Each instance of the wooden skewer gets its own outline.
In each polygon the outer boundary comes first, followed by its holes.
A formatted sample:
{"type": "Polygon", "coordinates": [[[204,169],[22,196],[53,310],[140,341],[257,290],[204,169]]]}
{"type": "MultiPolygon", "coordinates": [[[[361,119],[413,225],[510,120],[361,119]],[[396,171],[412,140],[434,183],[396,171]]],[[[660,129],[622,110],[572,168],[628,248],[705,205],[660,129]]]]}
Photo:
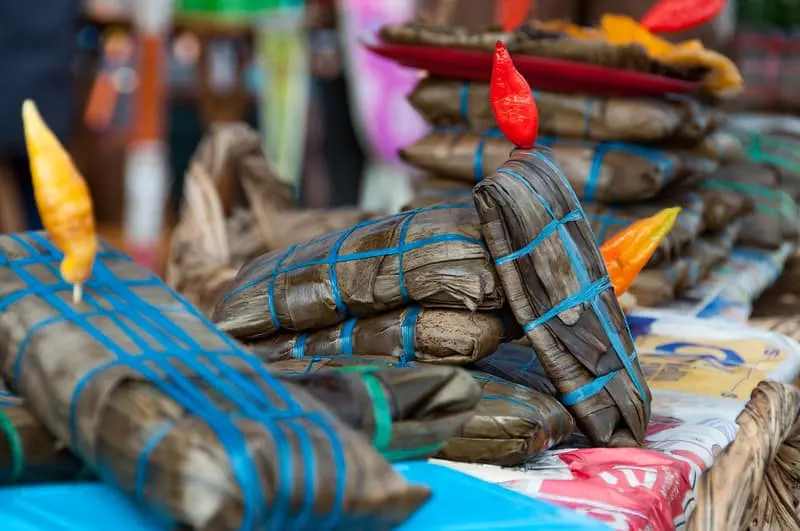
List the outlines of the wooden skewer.
{"type": "Polygon", "coordinates": [[[82,300],[83,288],[81,283],[73,284],[73,302],[75,305],[80,304],[82,300]]]}

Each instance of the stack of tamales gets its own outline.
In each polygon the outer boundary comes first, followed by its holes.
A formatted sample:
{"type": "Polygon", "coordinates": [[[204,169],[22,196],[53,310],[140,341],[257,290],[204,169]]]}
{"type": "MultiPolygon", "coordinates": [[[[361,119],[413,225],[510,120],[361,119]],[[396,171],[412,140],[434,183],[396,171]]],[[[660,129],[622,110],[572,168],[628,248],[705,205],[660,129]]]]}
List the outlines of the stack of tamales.
{"type": "MultiPolygon", "coordinates": [[[[637,98],[534,90],[540,118],[538,145],[549,147],[582,203],[597,241],[602,243],[636,221],[672,205],[683,207],[676,224],[630,290],[642,307],[665,304],[693,288],[724,262],[735,245],[778,250],[786,239],[796,238],[797,208],[792,197],[782,192],[782,175],[765,162],[748,160],[739,139],[727,130],[723,116],[689,97],[637,98]]],[[[472,187],[505,162],[513,145],[500,134],[489,104],[489,83],[431,77],[423,78],[409,97],[410,104],[434,127],[429,134],[400,151],[405,161],[427,173],[408,209],[469,198],[472,187]]],[[[384,30],[384,36],[394,40],[404,35],[442,35],[445,30],[422,29],[412,24],[406,33],[396,26],[384,30]]],[[[497,36],[490,32],[481,39],[471,35],[477,43],[497,36]]],[[[513,54],[516,41],[506,39],[513,54]]],[[[523,46],[518,53],[527,53],[523,46]]]]}

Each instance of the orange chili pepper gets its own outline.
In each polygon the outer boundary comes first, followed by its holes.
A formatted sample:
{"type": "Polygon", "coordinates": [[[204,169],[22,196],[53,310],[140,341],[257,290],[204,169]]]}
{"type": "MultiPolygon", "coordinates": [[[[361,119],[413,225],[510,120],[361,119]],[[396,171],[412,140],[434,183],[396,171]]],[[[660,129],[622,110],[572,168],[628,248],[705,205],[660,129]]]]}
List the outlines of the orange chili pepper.
{"type": "Polygon", "coordinates": [[[529,149],[533,147],[537,136],[539,119],[537,110],[530,85],[515,67],[508,51],[502,42],[497,40],[490,85],[490,103],[499,128],[508,140],[523,149],[529,149]]]}
{"type": "Polygon", "coordinates": [[[680,206],[662,210],[654,216],[639,220],[617,234],[602,245],[600,249],[617,296],[621,295],[627,291],[665,237],[672,229],[681,210],[680,206]]]}
{"type": "Polygon", "coordinates": [[[93,206],[88,187],[65,149],[43,120],[35,104],[27,99],[23,104],[22,113],[26,143],[29,156],[36,202],[44,227],[53,243],[65,254],[60,266],[60,273],[64,280],[73,285],[73,299],[76,304],[80,302],[82,295],[82,286],[90,277],[98,246],[94,223],[93,206]]]}

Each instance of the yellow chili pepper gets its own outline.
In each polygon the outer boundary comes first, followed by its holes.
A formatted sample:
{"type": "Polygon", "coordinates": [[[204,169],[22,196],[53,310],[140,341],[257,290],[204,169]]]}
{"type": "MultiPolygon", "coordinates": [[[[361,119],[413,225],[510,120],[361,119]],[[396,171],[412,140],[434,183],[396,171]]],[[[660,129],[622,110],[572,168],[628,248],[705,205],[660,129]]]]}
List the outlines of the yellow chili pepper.
{"type": "Polygon", "coordinates": [[[639,220],[620,232],[603,244],[600,249],[608,270],[609,277],[618,297],[627,291],[651,257],[662,241],[672,229],[681,210],[680,206],[665,209],[653,216],[639,220]]]}
{"type": "Polygon", "coordinates": [[[27,99],[23,104],[22,113],[26,143],[29,156],[36,202],[44,227],[53,243],[65,255],[59,267],[61,275],[66,282],[73,285],[73,299],[76,304],[80,302],[82,295],[82,285],[89,279],[97,250],[98,244],[95,228],[92,202],[88,187],[69,155],[42,118],[35,104],[27,99]]]}

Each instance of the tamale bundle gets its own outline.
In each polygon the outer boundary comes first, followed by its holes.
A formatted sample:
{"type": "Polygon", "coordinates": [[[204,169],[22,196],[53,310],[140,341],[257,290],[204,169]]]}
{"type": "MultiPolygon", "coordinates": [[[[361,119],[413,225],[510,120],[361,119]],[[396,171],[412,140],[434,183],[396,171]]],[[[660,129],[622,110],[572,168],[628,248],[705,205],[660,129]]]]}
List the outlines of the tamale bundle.
{"type": "Polygon", "coordinates": [[[487,374],[476,373],[471,375],[482,387],[482,397],[472,418],[462,426],[457,434],[443,447],[437,456],[448,460],[509,466],[517,465],[568,439],[574,431],[575,421],[565,408],[553,396],[541,393],[487,374]]]}
{"type": "Polygon", "coordinates": [[[478,217],[473,204],[462,203],[429,207],[361,223],[348,229],[257,258],[243,268],[215,308],[214,320],[222,330],[237,337],[249,339],[270,335],[281,329],[299,331],[332,326],[352,316],[371,316],[415,302],[441,308],[494,310],[503,307],[503,294],[481,235],[478,217]]]}
{"type": "Polygon", "coordinates": [[[422,181],[415,189],[415,196],[410,202],[403,206],[401,210],[414,210],[444,203],[461,202],[467,202],[471,200],[472,196],[472,184],[460,181],[449,179],[444,179],[433,178],[422,181]]]}
{"type": "Polygon", "coordinates": [[[36,417],[21,398],[11,393],[0,383],[0,469],[0,483],[48,483],[76,479],[83,469],[83,465],[60,443],[53,436],[36,417]]]}
{"type": "Polygon", "coordinates": [[[383,26],[379,31],[380,38],[385,42],[395,44],[432,46],[446,48],[458,48],[489,51],[493,51],[497,41],[505,41],[511,36],[499,28],[491,27],[475,29],[456,26],[446,26],[418,21],[411,21],[403,24],[391,24],[383,26]]]}
{"type": "Polygon", "coordinates": [[[636,350],[600,253],[578,199],[563,174],[549,158],[548,150],[514,150],[509,160],[474,188],[475,202],[482,224],[483,233],[504,288],[509,305],[537,353],[539,360],[561,395],[561,401],[569,407],[582,431],[597,445],[636,445],[642,442],[649,417],[651,397],[636,356],[636,350]]]}
{"type": "MultiPolygon", "coordinates": [[[[634,144],[618,142],[593,142],[547,137],[539,139],[539,144],[552,148],[554,160],[563,170],[580,198],[587,201],[618,202],[638,201],[652,198],[668,185],[677,182],[691,175],[696,177],[710,174],[717,167],[710,159],[680,152],[666,151],[634,144]]],[[[443,176],[468,182],[476,182],[490,174],[506,160],[513,146],[498,130],[490,130],[482,135],[458,130],[436,130],[416,142],[400,150],[400,156],[407,163],[443,176]]]]}
{"type": "Polygon", "coordinates": [[[671,197],[659,197],[658,202],[615,206],[595,202],[591,203],[583,202],[583,208],[598,244],[601,244],[638,220],[652,216],[666,207],[681,206],[681,211],[673,228],[661,242],[649,262],[653,266],[673,261],[695,240],[703,228],[704,201],[700,196],[691,192],[685,192],[671,197]]]}
{"type": "Polygon", "coordinates": [[[546,28],[538,28],[534,25],[521,28],[504,41],[512,53],[587,63],[612,68],[631,70],[693,81],[701,80],[708,69],[669,65],[653,59],[649,57],[644,47],[638,44],[617,45],[597,40],[571,38],[564,33],[551,31],[546,28]]]}
{"type": "Polygon", "coordinates": [[[673,263],[645,269],[634,281],[630,291],[636,297],[637,303],[642,306],[658,306],[678,298],[681,293],[694,287],[709,275],[715,267],[721,263],[730,255],[742,225],[740,221],[735,221],[724,229],[713,233],[706,233],[697,239],[688,250],[673,263]]]}
{"type": "Polygon", "coordinates": [[[705,471],[698,481],[696,492],[697,506],[689,518],[687,529],[692,531],[709,530],[777,530],[800,529],[800,512],[797,507],[800,496],[800,469],[797,465],[800,459],[800,391],[792,385],[771,381],[763,381],[753,391],[750,400],[736,419],[739,429],[736,439],[715,459],[714,465],[705,471]]]}
{"type": "MultiPolygon", "coordinates": [[[[396,356],[402,361],[416,361],[439,364],[462,365],[476,361],[494,352],[508,335],[503,317],[499,313],[423,308],[417,305],[391,311],[372,317],[352,318],[336,326],[299,333],[281,333],[262,340],[249,343],[248,348],[263,360],[271,362],[292,358],[301,359],[309,355],[356,355],[389,354],[396,356]]],[[[519,338],[521,332],[513,334],[519,338]]]]}
{"type": "Polygon", "coordinates": [[[538,392],[553,396],[558,393],[537,358],[536,352],[531,347],[527,339],[503,344],[498,350],[487,357],[480,360],[470,367],[510,382],[518,384],[538,392]]]}
{"type": "Polygon", "coordinates": [[[757,163],[741,163],[722,166],[710,179],[703,183],[704,187],[713,190],[731,190],[747,195],[752,201],[754,205],[753,211],[745,217],[739,240],[741,245],[770,249],[778,249],[784,240],[796,238],[798,234],[798,215],[797,206],[792,198],[780,189],[780,179],[778,173],[769,165],[757,163]]]}
{"type": "Polygon", "coordinates": [[[703,217],[703,226],[707,231],[715,232],[723,229],[728,226],[734,221],[744,216],[752,211],[754,207],[753,200],[747,195],[738,191],[724,188],[712,187],[701,187],[693,191],[702,198],[704,204],[703,217]]]}
{"type": "Polygon", "coordinates": [[[42,234],[32,233],[0,237],[0,371],[49,431],[111,483],[142,502],[155,506],[166,516],[196,530],[259,529],[282,526],[351,529],[368,525],[388,529],[403,521],[430,496],[426,488],[409,486],[360,435],[338,421],[302,389],[275,379],[257,359],[211,325],[199,311],[130,259],[101,244],[91,279],[86,285],[82,303],[72,304],[69,285],[60,280],[57,264],[62,257],[42,234]]]}
{"type": "Polygon", "coordinates": [[[740,139],[736,136],[724,130],[720,130],[712,133],[703,138],[695,148],[695,151],[704,156],[722,163],[728,163],[745,162],[747,159],[740,139]]]}
{"type": "Polygon", "coordinates": [[[184,190],[184,203],[178,223],[173,233],[166,274],[167,283],[186,296],[205,312],[210,311],[221,292],[245,262],[269,250],[281,248],[350,226],[376,214],[350,209],[320,211],[299,209],[295,203],[292,187],[276,175],[262,150],[259,133],[243,124],[216,124],[202,140],[189,165],[184,190]]]}
{"type": "MultiPolygon", "coordinates": [[[[539,132],[545,135],[603,141],[657,142],[678,141],[688,146],[701,142],[710,129],[707,114],[695,101],[688,99],[673,101],[657,99],[638,99],[536,91],[534,95],[539,109],[539,132]]],[[[462,81],[430,77],[422,79],[408,97],[409,102],[427,122],[435,126],[465,126],[473,132],[481,132],[497,127],[490,105],[489,94],[489,83],[462,81]]]]}
{"type": "Polygon", "coordinates": [[[481,396],[480,388],[466,372],[454,367],[389,367],[372,364],[346,364],[338,369],[316,372],[294,371],[290,374],[278,373],[281,377],[302,388],[322,403],[330,405],[339,419],[345,424],[365,435],[385,458],[391,461],[429,457],[437,452],[473,415],[481,396]]]}
{"type": "MultiPolygon", "coordinates": [[[[461,422],[458,430],[437,453],[437,457],[458,461],[486,463],[509,466],[518,464],[568,439],[574,429],[574,421],[567,411],[552,395],[544,394],[479,371],[469,371],[470,376],[481,386],[482,396],[465,422],[461,422]]],[[[402,373],[409,383],[428,380],[428,386],[416,383],[400,389],[383,383],[395,403],[413,403],[413,398],[421,394],[420,400],[428,400],[427,396],[442,397],[430,391],[435,388],[430,367],[399,361],[390,357],[372,356],[314,356],[311,361],[291,360],[269,364],[270,369],[295,373],[308,373],[324,370],[366,370],[368,374],[376,374],[370,370],[380,366],[408,367],[408,373],[402,373]],[[415,369],[424,373],[415,375],[415,369]],[[420,389],[428,390],[424,395],[420,389]]],[[[432,408],[426,401],[416,412],[412,408],[392,410],[392,421],[399,424],[424,425],[432,408]]],[[[397,430],[398,448],[432,448],[417,442],[415,447],[409,442],[420,436],[413,429],[397,430]]],[[[375,437],[370,428],[361,428],[366,422],[357,419],[358,413],[349,413],[344,423],[366,432],[371,439],[375,437]]],[[[374,417],[374,406],[365,400],[352,403],[352,409],[374,417]]],[[[339,404],[341,400],[317,395],[312,386],[308,391],[327,402],[339,404]]],[[[423,455],[427,452],[409,450],[409,455],[423,455]]],[[[436,367],[452,371],[456,368],[436,367]]],[[[422,427],[423,434],[430,431],[422,427]]]]}
{"type": "Polygon", "coordinates": [[[638,306],[655,307],[676,299],[682,286],[686,285],[686,280],[690,273],[691,261],[684,258],[679,258],[672,263],[645,269],[638,275],[628,291],[635,297],[638,306]]]}

